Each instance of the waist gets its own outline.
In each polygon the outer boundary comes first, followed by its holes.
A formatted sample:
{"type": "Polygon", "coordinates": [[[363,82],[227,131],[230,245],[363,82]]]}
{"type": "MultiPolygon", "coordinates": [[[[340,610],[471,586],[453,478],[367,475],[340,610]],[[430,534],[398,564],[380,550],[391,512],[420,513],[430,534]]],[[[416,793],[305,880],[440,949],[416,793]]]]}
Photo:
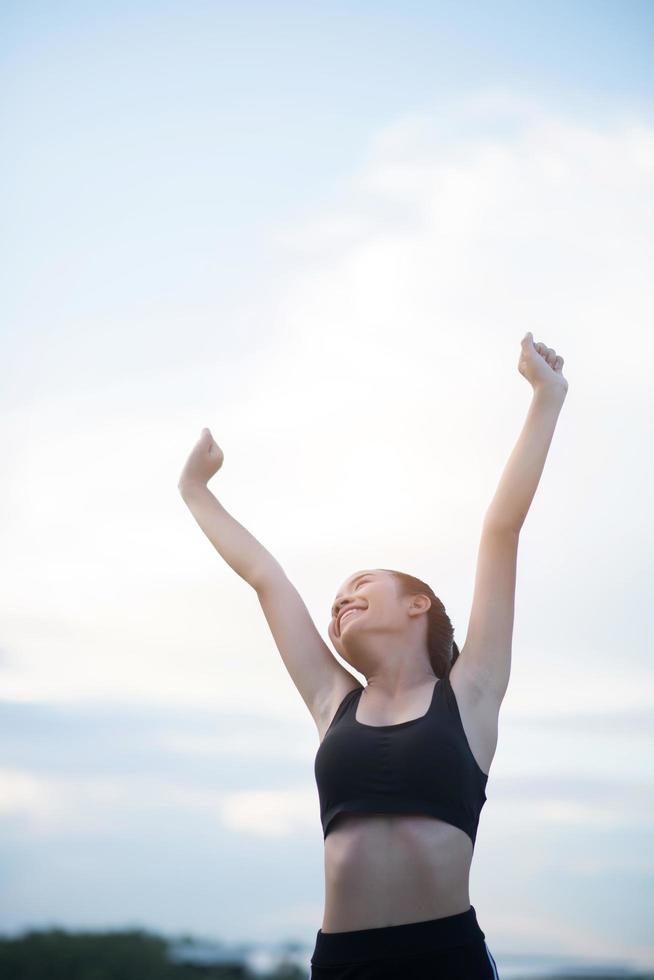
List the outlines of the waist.
{"type": "Polygon", "coordinates": [[[477,942],[484,939],[485,935],[478,923],[475,910],[472,904],[467,911],[439,918],[384,927],[331,933],[318,930],[311,962],[315,966],[325,967],[397,956],[428,953],[449,947],[477,942]]]}
{"type": "Polygon", "coordinates": [[[379,814],[342,814],[325,841],[325,908],[322,929],[332,933],[356,929],[376,928],[385,924],[428,920],[450,915],[470,906],[468,886],[472,852],[471,840],[459,829],[422,815],[391,816],[379,814]]]}

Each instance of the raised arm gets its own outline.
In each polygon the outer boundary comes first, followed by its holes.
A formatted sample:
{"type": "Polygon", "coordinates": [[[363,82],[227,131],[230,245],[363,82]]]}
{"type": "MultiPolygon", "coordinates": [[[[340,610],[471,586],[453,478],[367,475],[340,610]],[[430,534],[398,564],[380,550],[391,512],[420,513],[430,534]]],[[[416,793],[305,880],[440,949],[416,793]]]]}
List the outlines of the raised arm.
{"type": "Polygon", "coordinates": [[[273,556],[252,534],[227,512],[207,486],[209,479],[216,474],[222,465],[224,458],[223,452],[213,439],[208,428],[204,428],[185,465],[178,481],[178,488],[183,499],[198,524],[215,548],[236,573],[255,589],[262,571],[277,563],[273,556]]]}
{"type": "Polygon", "coordinates": [[[561,372],[564,359],[542,343],[534,344],[530,331],[523,340],[518,369],[532,385],[533,393],[526,421],[502,475],[496,492],[486,514],[485,524],[507,528],[519,533],[525,519],[540,480],[560,411],[567,393],[568,383],[561,372]]]}
{"type": "Polygon", "coordinates": [[[222,506],[206,485],[221,467],[224,459],[222,451],[206,427],[189,456],[178,482],[179,491],[197,523],[218,552],[237,574],[255,589],[265,617],[286,668],[315,721],[320,733],[330,713],[334,699],[340,701],[346,692],[359,683],[335,658],[320,635],[301,596],[273,555],[222,506]]]}
{"type": "Polygon", "coordinates": [[[530,331],[523,339],[518,369],[532,386],[533,394],[525,423],[500,479],[498,487],[484,518],[478,555],[472,607],[465,644],[462,649],[460,670],[481,690],[490,692],[501,702],[509,683],[519,533],[538,486],[560,411],[567,393],[568,383],[561,373],[563,358],[543,343],[534,344],[530,331]]]}

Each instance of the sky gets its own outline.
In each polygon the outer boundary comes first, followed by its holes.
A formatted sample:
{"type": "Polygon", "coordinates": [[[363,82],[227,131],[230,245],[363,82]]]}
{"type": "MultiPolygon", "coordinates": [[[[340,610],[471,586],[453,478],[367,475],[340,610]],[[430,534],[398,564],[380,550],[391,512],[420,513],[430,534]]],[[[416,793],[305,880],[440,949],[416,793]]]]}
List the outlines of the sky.
{"type": "Polygon", "coordinates": [[[447,607],[461,649],[469,616],[481,522],[526,417],[532,390],[516,368],[525,331],[562,354],[569,387],[543,474],[520,537],[511,673],[471,871],[470,896],[501,973],[511,954],[541,954],[654,967],[649,911],[654,899],[654,676],[652,615],[654,150],[653,5],[644,2],[298,3],[27,3],[0,10],[0,184],[3,218],[0,236],[0,431],[4,462],[0,493],[0,932],[30,927],[117,928],[128,925],[242,941],[314,940],[323,912],[323,842],[313,768],[319,733],[279,656],[253,590],[212,549],[178,494],[177,479],[202,426],[209,426],[226,459],[209,488],[279,561],[298,588],[326,642],[331,604],[342,581],[363,567],[401,568],[429,582],[447,607]]]}

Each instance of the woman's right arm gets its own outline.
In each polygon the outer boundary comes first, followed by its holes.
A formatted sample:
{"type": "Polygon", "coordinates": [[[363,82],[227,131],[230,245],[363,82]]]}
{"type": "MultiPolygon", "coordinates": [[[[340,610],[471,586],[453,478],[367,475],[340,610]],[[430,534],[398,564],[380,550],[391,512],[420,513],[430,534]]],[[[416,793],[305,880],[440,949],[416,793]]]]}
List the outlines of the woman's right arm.
{"type": "Polygon", "coordinates": [[[221,467],[224,457],[222,452],[206,427],[188,458],[178,482],[178,490],[199,526],[222,557],[241,578],[257,589],[262,577],[279,566],[272,554],[223,507],[206,485],[208,481],[221,467]]]}
{"type": "Polygon", "coordinates": [[[272,554],[244,527],[223,507],[206,485],[198,484],[186,484],[179,487],[181,495],[199,526],[222,557],[238,575],[256,589],[264,571],[277,563],[272,554]]]}
{"type": "Polygon", "coordinates": [[[223,558],[237,574],[254,588],[282,659],[294,683],[313,716],[319,731],[324,729],[326,720],[331,718],[335,707],[358,682],[335,658],[321,637],[302,598],[277,561],[248,531],[225,510],[206,485],[223,463],[223,453],[206,428],[189,457],[178,483],[179,491],[198,524],[223,558]]]}

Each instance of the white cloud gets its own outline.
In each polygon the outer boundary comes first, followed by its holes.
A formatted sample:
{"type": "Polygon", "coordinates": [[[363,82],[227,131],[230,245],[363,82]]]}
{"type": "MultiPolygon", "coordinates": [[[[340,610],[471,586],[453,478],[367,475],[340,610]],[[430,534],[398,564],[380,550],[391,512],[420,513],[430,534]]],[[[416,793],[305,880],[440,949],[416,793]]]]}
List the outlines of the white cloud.
{"type": "Polygon", "coordinates": [[[0,772],[0,813],[5,814],[15,812],[20,813],[32,810],[42,806],[47,797],[46,791],[43,782],[39,780],[29,772],[17,771],[3,768],[0,772]]]}
{"type": "Polygon", "coordinates": [[[266,790],[225,792],[188,783],[139,776],[138,780],[128,777],[86,776],[42,777],[25,771],[4,769],[0,773],[0,816],[20,814],[34,837],[57,835],[72,836],[81,832],[101,837],[131,825],[146,813],[161,812],[176,813],[183,822],[185,812],[195,811],[216,822],[216,834],[225,831],[273,839],[288,837],[299,831],[314,832],[320,820],[317,797],[312,789],[266,790]]]}
{"type": "MultiPolygon", "coordinates": [[[[442,593],[462,642],[470,602],[480,521],[524,419],[530,391],[516,369],[520,338],[527,327],[565,354],[570,391],[521,541],[512,676],[502,717],[651,708],[652,683],[647,644],[623,644],[626,633],[645,638],[650,620],[646,575],[636,573],[649,550],[652,470],[647,454],[650,382],[654,184],[654,130],[631,116],[601,128],[550,114],[530,101],[495,91],[455,104],[445,123],[420,112],[394,122],[373,139],[364,164],[332,207],[270,234],[284,269],[270,337],[239,362],[240,385],[216,364],[212,390],[206,362],[198,362],[199,399],[185,361],[171,414],[172,364],[161,389],[148,377],[147,402],[127,381],[86,396],[84,413],[74,407],[75,378],[62,379],[62,401],[10,413],[1,423],[10,447],[12,479],[5,493],[3,593],[6,599],[4,693],[12,699],[108,698],[248,709],[311,721],[279,658],[254,596],[210,547],[176,493],[176,478],[201,424],[209,424],[226,451],[225,469],[211,484],[227,508],[277,555],[300,587],[323,636],[335,587],[355,566],[412,567],[442,593]],[[509,132],[464,133],[492,115],[513,122],[509,132]],[[447,128],[455,114],[462,122],[462,137],[453,142],[447,128]]],[[[189,735],[185,748],[210,752],[212,746],[189,735]]],[[[595,767],[592,744],[575,749],[595,767]]],[[[614,757],[628,763],[628,745],[614,757]]]]}
{"type": "Polygon", "coordinates": [[[319,822],[319,809],[315,792],[310,790],[266,791],[255,790],[229,794],[223,801],[221,807],[221,818],[224,826],[234,832],[250,834],[267,838],[278,838],[287,837],[298,831],[310,831],[315,829],[319,822]]]}
{"type": "Polygon", "coordinates": [[[509,949],[516,954],[523,953],[530,956],[555,952],[560,955],[567,955],[578,957],[588,965],[594,962],[598,968],[612,960],[633,963],[639,960],[642,966],[648,968],[654,963],[654,947],[625,942],[616,934],[608,935],[598,930],[585,927],[576,919],[571,923],[556,914],[556,910],[548,911],[541,908],[532,912],[499,912],[490,905],[477,911],[492,951],[509,949]]]}

